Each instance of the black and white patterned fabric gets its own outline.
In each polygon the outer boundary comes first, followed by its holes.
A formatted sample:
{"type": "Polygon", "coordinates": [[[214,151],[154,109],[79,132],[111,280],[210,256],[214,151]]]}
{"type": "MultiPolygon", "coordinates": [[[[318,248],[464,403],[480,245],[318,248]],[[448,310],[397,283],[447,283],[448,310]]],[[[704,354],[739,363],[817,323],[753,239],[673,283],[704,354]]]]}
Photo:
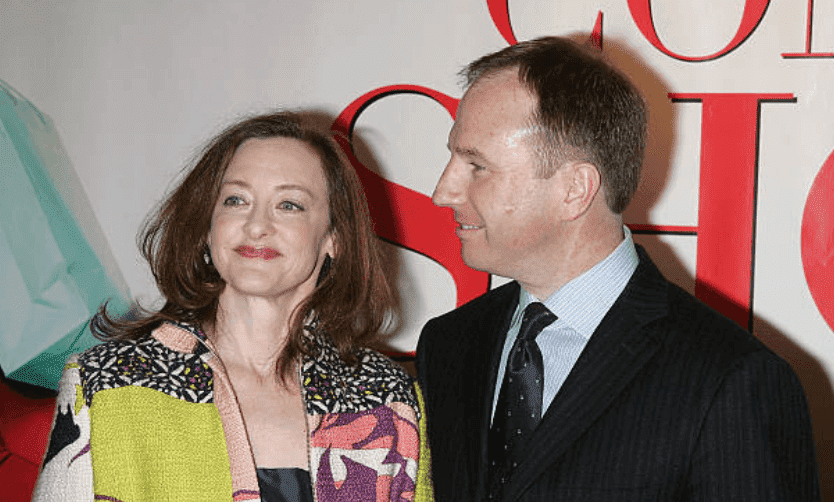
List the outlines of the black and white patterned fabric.
{"type": "Polygon", "coordinates": [[[121,341],[110,341],[96,346],[79,355],[79,363],[85,399],[89,406],[93,395],[98,391],[132,385],[156,390],[187,402],[196,403],[207,403],[213,400],[213,371],[197,354],[184,354],[171,349],[152,337],[148,337],[137,342],[121,341]]]}
{"type": "Polygon", "coordinates": [[[413,385],[413,378],[387,357],[371,349],[360,349],[357,353],[359,364],[355,367],[348,366],[340,358],[337,350],[324,335],[313,335],[316,344],[320,350],[315,359],[304,358],[301,365],[302,388],[308,414],[357,413],[395,402],[401,402],[417,409],[417,403],[413,385]]]}
{"type": "MultiPolygon", "coordinates": [[[[84,398],[89,406],[95,392],[131,385],[154,389],[187,402],[198,403],[213,402],[213,371],[201,358],[206,354],[203,344],[198,343],[196,352],[188,355],[171,349],[152,337],[148,337],[137,342],[121,341],[109,341],[92,348],[79,356],[80,373],[83,382],[84,398]]],[[[357,350],[358,365],[350,367],[340,358],[337,350],[323,334],[313,334],[313,339],[318,351],[316,358],[304,357],[301,366],[302,391],[308,414],[357,413],[399,401],[416,409],[417,403],[413,387],[413,378],[387,357],[370,349],[357,350]]],[[[206,337],[198,328],[177,322],[176,327],[189,331],[202,341],[206,337]]]]}

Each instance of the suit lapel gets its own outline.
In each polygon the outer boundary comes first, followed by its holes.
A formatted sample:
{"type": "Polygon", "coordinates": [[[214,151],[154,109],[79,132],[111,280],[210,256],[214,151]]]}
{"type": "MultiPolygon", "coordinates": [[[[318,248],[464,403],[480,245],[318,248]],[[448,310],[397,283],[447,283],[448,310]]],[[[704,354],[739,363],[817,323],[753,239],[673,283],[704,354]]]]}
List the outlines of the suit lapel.
{"type": "MultiPolygon", "coordinates": [[[[477,427],[470,428],[474,437],[469,437],[472,447],[468,450],[477,458],[469,458],[470,465],[477,466],[474,482],[478,490],[483,490],[486,485],[487,463],[487,444],[499,363],[504,342],[513,314],[518,302],[520,287],[514,282],[495,291],[496,294],[490,303],[483,308],[482,314],[474,325],[466,328],[465,332],[476,333],[470,354],[465,367],[471,368],[466,377],[470,379],[463,388],[472,389],[463,417],[476,417],[477,427]],[[486,374],[487,382],[483,381],[486,374]]],[[[472,500],[480,500],[483,493],[478,493],[472,500]]],[[[462,416],[449,417],[454,420],[461,420],[462,416]]]]}
{"type": "Polygon", "coordinates": [[[483,335],[481,340],[482,346],[476,368],[487,368],[488,383],[485,387],[483,380],[478,381],[478,377],[482,377],[483,373],[478,371],[473,372],[472,376],[476,379],[473,383],[479,383],[484,392],[478,399],[478,415],[484,418],[481,422],[482,428],[488,430],[491,422],[491,416],[499,363],[505,339],[513,314],[518,302],[519,289],[517,286],[511,290],[511,294],[504,296],[500,302],[496,302],[495,309],[482,319],[479,331],[483,335]]]}
{"type": "Polygon", "coordinates": [[[505,491],[505,500],[514,500],[520,495],[593,424],[653,356],[659,346],[660,336],[656,331],[645,329],[648,324],[667,315],[668,307],[666,288],[667,283],[639,245],[640,264],[623,292],[598,326],[564,384],[544,415],[541,423],[524,448],[516,452],[514,460],[519,464],[505,491]]]}

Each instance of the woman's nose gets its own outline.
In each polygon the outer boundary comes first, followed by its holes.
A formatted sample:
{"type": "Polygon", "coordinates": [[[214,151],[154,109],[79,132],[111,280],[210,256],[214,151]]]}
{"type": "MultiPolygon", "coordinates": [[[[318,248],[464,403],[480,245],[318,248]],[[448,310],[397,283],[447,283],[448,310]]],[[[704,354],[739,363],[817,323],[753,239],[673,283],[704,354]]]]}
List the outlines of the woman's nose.
{"type": "Polygon", "coordinates": [[[255,206],[250,212],[246,221],[245,230],[249,237],[254,239],[258,239],[263,237],[269,233],[272,227],[272,223],[266,207],[261,206],[255,206]]]}

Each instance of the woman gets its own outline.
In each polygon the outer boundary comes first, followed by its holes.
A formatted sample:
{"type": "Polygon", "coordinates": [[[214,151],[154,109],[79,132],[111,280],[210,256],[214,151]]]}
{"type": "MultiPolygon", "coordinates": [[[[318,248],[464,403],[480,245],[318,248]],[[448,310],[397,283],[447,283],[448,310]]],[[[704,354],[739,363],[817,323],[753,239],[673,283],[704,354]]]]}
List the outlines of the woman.
{"type": "Polygon", "coordinates": [[[149,222],[142,235],[141,247],[166,302],[162,309],[132,321],[110,320],[103,307],[92,323],[93,331],[107,342],[69,359],[60,385],[56,417],[34,500],[318,500],[406,500],[429,497],[426,461],[421,462],[417,396],[411,378],[384,356],[364,347],[376,337],[391,304],[360,182],[326,137],[301,125],[290,113],[257,116],[233,125],[211,142],[200,159],[149,222]]]}

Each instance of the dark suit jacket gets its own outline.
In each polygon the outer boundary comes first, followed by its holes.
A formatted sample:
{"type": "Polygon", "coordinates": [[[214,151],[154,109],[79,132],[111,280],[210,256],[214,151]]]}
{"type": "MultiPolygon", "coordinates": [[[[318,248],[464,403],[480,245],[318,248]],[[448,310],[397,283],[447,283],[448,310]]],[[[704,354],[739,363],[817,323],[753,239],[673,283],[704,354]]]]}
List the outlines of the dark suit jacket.
{"type": "Polygon", "coordinates": [[[640,263],[628,285],[602,321],[528,443],[519,449],[513,459],[519,465],[508,474],[505,486],[487,476],[487,439],[500,352],[520,290],[516,282],[501,287],[425,324],[417,350],[417,372],[426,400],[435,494],[438,501],[476,501],[493,496],[495,500],[634,501],[684,500],[711,501],[812,501],[820,498],[811,426],[803,389],[791,368],[747,332],[663,278],[642,248],[638,248],[640,263]]]}

